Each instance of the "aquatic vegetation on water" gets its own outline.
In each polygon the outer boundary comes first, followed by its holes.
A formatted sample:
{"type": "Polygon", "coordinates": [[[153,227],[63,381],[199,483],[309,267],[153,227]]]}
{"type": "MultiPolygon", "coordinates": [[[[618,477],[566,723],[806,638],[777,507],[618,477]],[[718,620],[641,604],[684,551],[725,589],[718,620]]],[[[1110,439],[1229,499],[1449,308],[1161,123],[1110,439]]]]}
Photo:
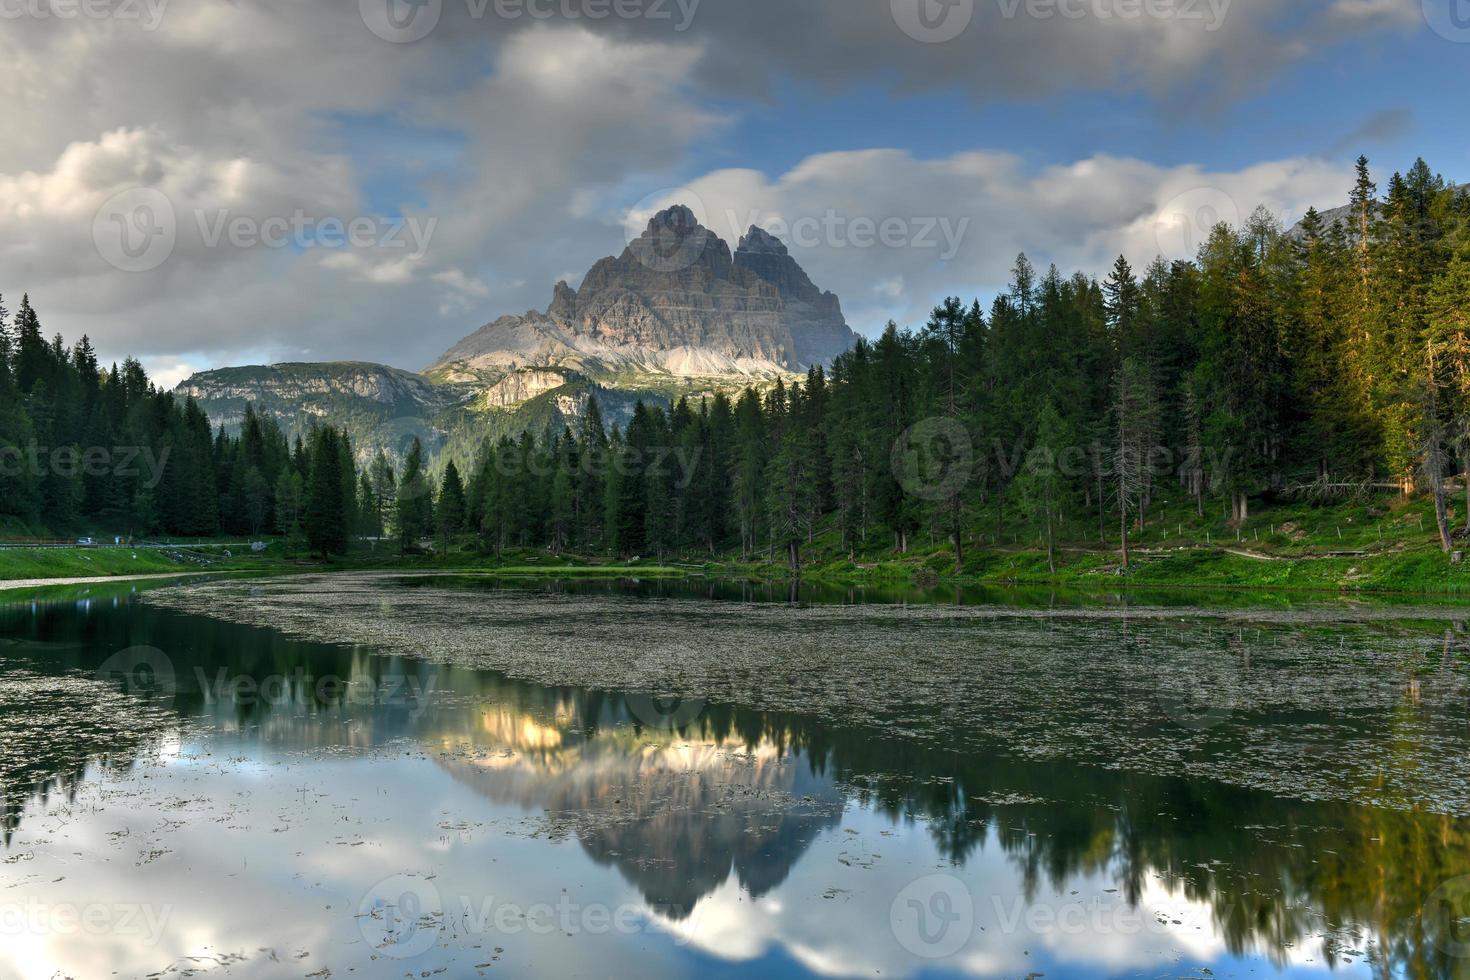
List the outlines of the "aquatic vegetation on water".
{"type": "Polygon", "coordinates": [[[193,584],[147,593],[143,601],[179,611],[479,669],[537,683],[631,692],[686,710],[711,702],[797,712],[904,736],[931,747],[1037,759],[1062,759],[1155,775],[1188,775],[1308,800],[1339,800],[1456,814],[1470,813],[1470,734],[1463,632],[1421,607],[1398,619],[1376,608],[1324,607],[1304,613],[1157,609],[1012,610],[1000,607],[878,606],[793,606],[460,589],[433,583],[402,589],[394,576],[332,575],[193,584]]]}

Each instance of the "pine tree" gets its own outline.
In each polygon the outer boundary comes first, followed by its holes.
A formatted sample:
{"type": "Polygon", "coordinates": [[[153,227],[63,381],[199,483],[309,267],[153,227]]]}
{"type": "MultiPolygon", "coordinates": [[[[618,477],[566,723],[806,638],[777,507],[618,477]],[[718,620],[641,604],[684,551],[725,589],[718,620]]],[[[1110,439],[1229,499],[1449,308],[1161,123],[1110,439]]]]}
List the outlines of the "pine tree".
{"type": "Polygon", "coordinates": [[[440,534],[444,543],[444,553],[448,553],[452,539],[462,531],[466,507],[464,487],[455,463],[452,459],[446,465],[436,509],[436,515],[440,534]]]}
{"type": "Polygon", "coordinates": [[[1037,429],[1033,447],[1018,478],[1017,496],[1023,509],[1034,520],[1040,520],[1043,528],[1049,569],[1054,575],[1056,571],[1055,557],[1058,527],[1071,495],[1070,479],[1065,470],[1068,453],[1073,443],[1070,428],[1049,398],[1043,405],[1037,421],[1037,429]]]}
{"type": "Polygon", "coordinates": [[[305,488],[301,477],[293,468],[285,468],[280,472],[275,489],[277,530],[289,540],[294,538],[302,532],[301,523],[304,511],[305,488]]]}
{"type": "Polygon", "coordinates": [[[423,449],[419,439],[415,437],[403,465],[403,473],[397,489],[395,527],[402,551],[416,548],[421,539],[433,531],[433,513],[427,476],[424,471],[423,449]]]}
{"type": "Polygon", "coordinates": [[[310,469],[306,487],[305,528],[309,547],[323,557],[347,552],[349,521],[343,502],[342,437],[332,426],[322,426],[312,433],[310,452],[310,469]]]}
{"type": "Polygon", "coordinates": [[[1115,429],[1111,466],[1113,474],[1121,535],[1120,549],[1124,570],[1130,566],[1129,533],[1130,515],[1142,517],[1145,493],[1149,482],[1149,468],[1156,443],[1159,420],[1156,388],[1147,367],[1136,358],[1125,358],[1116,380],[1113,412],[1115,429]]]}

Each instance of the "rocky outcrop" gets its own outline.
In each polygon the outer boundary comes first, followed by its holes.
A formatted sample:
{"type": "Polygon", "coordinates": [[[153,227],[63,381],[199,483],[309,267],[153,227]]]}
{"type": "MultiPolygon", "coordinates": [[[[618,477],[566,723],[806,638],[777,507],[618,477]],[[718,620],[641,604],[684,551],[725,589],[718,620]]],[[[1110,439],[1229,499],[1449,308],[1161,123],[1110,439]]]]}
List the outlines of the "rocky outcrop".
{"type": "Polygon", "coordinates": [[[857,337],[845,323],[837,296],[818,289],[778,239],[753,227],[733,254],[723,240],[699,223],[687,207],[677,206],[658,214],[620,256],[601,259],[587,272],[579,290],[558,282],[547,311],[502,317],[452,347],[430,371],[437,376],[550,367],[568,368],[596,377],[634,373],[680,377],[772,376],[827,362],[850,347],[857,337]]]}
{"type": "Polygon", "coordinates": [[[485,390],[476,400],[483,408],[507,408],[526,402],[544,393],[565,386],[568,378],[559,372],[539,370],[515,371],[485,390]]]}
{"type": "Polygon", "coordinates": [[[174,391],[179,396],[214,401],[244,400],[257,402],[275,400],[295,405],[316,400],[352,399],[385,405],[396,405],[408,402],[441,407],[459,400],[463,394],[447,386],[433,385],[419,375],[382,365],[362,362],[333,362],[329,363],[284,363],[275,365],[228,368],[199,373],[182,382],[174,391]]]}

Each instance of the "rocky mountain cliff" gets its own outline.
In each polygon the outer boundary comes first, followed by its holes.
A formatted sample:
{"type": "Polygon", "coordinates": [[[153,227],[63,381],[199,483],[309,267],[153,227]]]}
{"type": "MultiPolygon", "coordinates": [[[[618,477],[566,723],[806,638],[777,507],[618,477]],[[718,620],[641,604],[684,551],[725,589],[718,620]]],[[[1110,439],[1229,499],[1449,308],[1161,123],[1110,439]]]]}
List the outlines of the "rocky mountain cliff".
{"type": "Polygon", "coordinates": [[[179,397],[194,397],[215,425],[237,432],[249,404],[260,414],[275,419],[290,440],[306,435],[313,424],[324,422],[346,429],[361,460],[369,459],[380,449],[402,458],[416,437],[431,455],[449,448],[468,460],[485,438],[558,429],[581,418],[590,399],[596,398],[609,424],[627,425],[637,400],[654,401],[657,396],[606,389],[570,372],[528,370],[514,372],[492,385],[435,383],[421,375],[377,364],[357,362],[328,362],[230,368],[198,373],[179,385],[174,392],[179,397]]]}
{"type": "Polygon", "coordinates": [[[455,345],[428,371],[431,377],[464,383],[528,368],[567,368],[599,380],[625,384],[639,380],[773,377],[829,362],[855,342],[835,295],[818,289],[778,239],[753,226],[732,254],[727,243],[699,223],[689,208],[677,205],[654,216],[646,230],[617,257],[603,258],[588,271],[579,290],[558,282],[547,310],[500,318],[455,345]]]}
{"type": "Polygon", "coordinates": [[[347,428],[361,452],[382,448],[401,454],[416,436],[432,450],[442,442],[442,434],[434,420],[472,400],[476,390],[464,386],[432,383],[420,375],[387,366],[362,362],[333,362],[325,363],[289,363],[219,369],[193,375],[174,389],[177,396],[195,398],[214,424],[234,432],[242,422],[247,404],[259,413],[274,418],[290,438],[304,434],[316,419],[347,428]]]}

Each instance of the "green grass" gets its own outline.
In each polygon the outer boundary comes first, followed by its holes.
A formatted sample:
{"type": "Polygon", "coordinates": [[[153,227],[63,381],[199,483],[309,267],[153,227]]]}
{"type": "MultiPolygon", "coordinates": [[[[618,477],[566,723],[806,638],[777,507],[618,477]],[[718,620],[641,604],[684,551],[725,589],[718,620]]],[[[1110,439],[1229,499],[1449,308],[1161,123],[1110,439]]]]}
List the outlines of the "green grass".
{"type": "MultiPolygon", "coordinates": [[[[1055,573],[1048,566],[1041,530],[1008,512],[998,523],[993,510],[972,516],[963,568],[957,571],[950,545],[921,531],[912,537],[909,554],[896,555],[887,536],[870,535],[866,548],[853,557],[841,552],[834,527],[824,521],[803,553],[802,577],[837,582],[1062,587],[1083,591],[1180,587],[1282,593],[1292,592],[1470,594],[1470,563],[1455,564],[1440,550],[1430,502],[1392,497],[1329,505],[1252,502],[1256,513],[1240,527],[1231,526],[1225,513],[1197,514],[1191,501],[1162,502],[1151,508],[1145,528],[1130,532],[1131,564],[1125,574],[1121,566],[1116,523],[1108,523],[1104,544],[1094,514],[1072,521],[1059,532],[1055,573]]],[[[787,576],[785,562],[756,560],[718,565],[718,574],[763,578],[787,576]]],[[[1463,498],[1451,520],[1452,529],[1463,527],[1463,498]]]]}
{"type": "Polygon", "coordinates": [[[231,570],[275,570],[287,567],[280,559],[279,548],[262,556],[248,553],[202,565],[193,562],[176,560],[161,551],[149,549],[58,548],[54,549],[0,549],[0,580],[136,575],[231,570]]]}

